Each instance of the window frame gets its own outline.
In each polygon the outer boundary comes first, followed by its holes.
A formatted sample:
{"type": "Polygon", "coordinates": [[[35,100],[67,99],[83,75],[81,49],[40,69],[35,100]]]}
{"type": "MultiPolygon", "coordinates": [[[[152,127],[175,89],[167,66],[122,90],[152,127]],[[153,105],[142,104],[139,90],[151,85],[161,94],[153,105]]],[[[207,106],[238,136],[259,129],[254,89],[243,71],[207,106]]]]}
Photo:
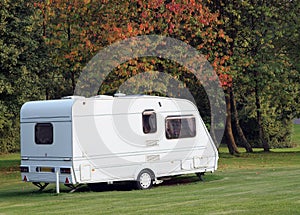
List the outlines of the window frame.
{"type": "Polygon", "coordinates": [[[142,123],[143,133],[146,134],[152,134],[157,132],[157,117],[156,112],[152,109],[147,109],[142,112],[142,123]],[[152,129],[150,124],[149,122],[149,119],[151,115],[154,115],[155,119],[154,123],[154,127],[152,129]],[[145,125],[146,119],[143,117],[148,116],[149,116],[148,121],[149,131],[146,130],[146,126],[145,125]]]}
{"type": "Polygon", "coordinates": [[[53,125],[52,123],[48,123],[42,122],[44,123],[36,123],[35,125],[34,134],[35,144],[40,145],[52,145],[54,141],[54,132],[53,125]],[[50,132],[47,137],[50,140],[42,141],[41,142],[41,137],[37,134],[40,134],[41,131],[37,129],[41,129],[43,127],[49,129],[50,127],[50,132]],[[50,136],[51,134],[51,138],[50,136]]]}
{"type": "MultiPolygon", "coordinates": [[[[196,117],[193,115],[173,115],[171,116],[167,116],[165,119],[165,135],[166,139],[170,140],[174,139],[193,138],[197,135],[197,128],[196,117]],[[172,133],[168,132],[169,122],[173,120],[180,120],[179,131],[180,132],[172,131],[175,133],[172,133]],[[189,130],[185,131],[185,133],[182,133],[182,129],[185,128],[181,125],[183,125],[182,120],[187,120],[187,123],[189,123],[188,120],[192,120],[191,128],[189,125],[189,130]],[[176,134],[177,133],[179,134],[176,134]]],[[[178,129],[178,126],[177,128],[174,129],[178,129]]]]}

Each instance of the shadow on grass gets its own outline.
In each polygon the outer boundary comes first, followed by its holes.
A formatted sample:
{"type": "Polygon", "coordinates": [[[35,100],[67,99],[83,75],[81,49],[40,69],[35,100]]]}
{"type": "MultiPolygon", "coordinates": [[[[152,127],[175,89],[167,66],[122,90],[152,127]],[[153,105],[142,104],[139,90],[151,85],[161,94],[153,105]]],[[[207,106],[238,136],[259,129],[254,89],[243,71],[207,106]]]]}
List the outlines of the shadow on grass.
{"type": "MultiPolygon", "coordinates": [[[[187,175],[183,176],[171,177],[169,179],[165,180],[160,184],[159,185],[155,185],[154,188],[158,187],[173,186],[191,184],[198,183],[202,183],[214,181],[223,179],[224,178],[218,175],[217,175],[209,174],[211,175],[206,175],[202,178],[205,180],[201,181],[197,176],[187,175]]],[[[92,185],[92,184],[86,189],[90,189],[90,191],[100,192],[113,191],[127,191],[136,190],[135,182],[119,182],[121,183],[116,183],[108,185],[109,184],[104,183],[92,185]]],[[[86,188],[83,188],[84,189],[80,189],[80,192],[84,192],[86,188]]]]}
{"type": "Polygon", "coordinates": [[[251,157],[255,158],[258,156],[264,155],[269,156],[267,155],[274,156],[279,156],[279,157],[283,155],[295,155],[300,156],[300,149],[296,148],[298,149],[294,151],[293,150],[285,149],[272,149],[268,152],[266,152],[262,150],[251,152],[253,153],[242,152],[239,154],[232,155],[228,153],[224,152],[219,152],[219,157],[222,158],[240,158],[238,157],[244,158],[251,157]]]}
{"type": "MultiPolygon", "coordinates": [[[[10,190],[8,189],[0,191],[0,199],[14,198],[18,198],[22,199],[28,197],[38,197],[47,195],[48,196],[50,195],[57,196],[56,189],[54,184],[50,184],[45,190],[41,191],[34,187],[34,185],[28,184],[25,189],[18,185],[10,190]],[[20,188],[20,190],[17,189],[20,188]]],[[[90,192],[101,192],[124,191],[129,191],[136,190],[135,182],[119,182],[114,184],[100,183],[96,184],[84,185],[80,186],[74,193],[90,192]]],[[[204,181],[200,181],[197,176],[190,175],[173,177],[168,180],[164,180],[163,183],[154,186],[154,189],[161,187],[184,185],[199,183],[204,183],[223,179],[224,178],[218,175],[210,174],[204,176],[204,181]]],[[[60,194],[66,194],[70,193],[71,189],[67,187],[60,187],[60,194]]]]}
{"type": "Polygon", "coordinates": [[[203,177],[203,181],[202,181],[196,176],[189,175],[183,176],[174,177],[169,180],[166,180],[161,184],[158,186],[169,186],[180,185],[196,183],[202,183],[214,181],[223,179],[224,178],[220,176],[215,174],[211,174],[207,175],[204,175],[203,177]]]}

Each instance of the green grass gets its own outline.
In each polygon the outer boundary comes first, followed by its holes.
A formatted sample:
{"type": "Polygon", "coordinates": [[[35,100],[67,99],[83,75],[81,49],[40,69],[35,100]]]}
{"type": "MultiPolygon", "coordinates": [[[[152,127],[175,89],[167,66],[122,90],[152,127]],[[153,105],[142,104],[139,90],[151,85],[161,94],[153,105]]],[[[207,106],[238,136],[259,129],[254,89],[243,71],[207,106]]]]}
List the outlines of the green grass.
{"type": "MultiPolygon", "coordinates": [[[[127,214],[209,214],[213,215],[228,214],[299,214],[300,210],[300,147],[291,149],[274,149],[269,153],[265,153],[260,149],[255,149],[255,152],[250,154],[243,151],[239,157],[229,155],[226,148],[220,148],[219,170],[212,174],[206,174],[205,182],[201,182],[193,175],[177,177],[160,185],[156,186],[151,190],[142,191],[136,190],[130,190],[124,191],[124,186],[113,186],[110,191],[96,192],[91,192],[85,185],[76,193],[68,193],[69,189],[61,185],[61,193],[57,195],[55,191],[55,186],[51,185],[42,192],[38,192],[36,187],[29,183],[22,183],[18,169],[19,163],[19,154],[5,155],[0,155],[0,214],[127,214]]],[[[299,127],[296,126],[293,140],[300,146],[299,127]]]]}
{"type": "Polygon", "coordinates": [[[240,157],[229,156],[226,149],[222,148],[220,153],[219,170],[212,174],[206,174],[204,183],[199,181],[193,175],[179,177],[155,187],[151,190],[142,191],[134,190],[126,191],[121,187],[113,187],[117,190],[98,192],[91,192],[85,185],[76,193],[68,193],[68,188],[61,187],[61,193],[56,195],[54,185],[47,187],[45,191],[39,192],[32,184],[20,182],[20,173],[16,170],[19,164],[17,159],[20,155],[16,154],[0,158],[1,167],[0,184],[0,214],[116,214],[256,214],[298,214],[300,210],[300,151],[282,152],[278,151],[269,153],[265,153],[258,151],[252,154],[242,153],[240,157]]]}

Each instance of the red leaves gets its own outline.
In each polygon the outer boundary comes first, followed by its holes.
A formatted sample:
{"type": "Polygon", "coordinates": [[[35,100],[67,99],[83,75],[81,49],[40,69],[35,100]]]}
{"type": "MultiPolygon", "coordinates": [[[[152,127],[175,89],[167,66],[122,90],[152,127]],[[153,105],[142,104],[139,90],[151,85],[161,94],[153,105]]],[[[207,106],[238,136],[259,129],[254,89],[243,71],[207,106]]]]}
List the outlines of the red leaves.
{"type": "Polygon", "coordinates": [[[147,4],[148,8],[155,9],[159,8],[164,4],[164,0],[151,0],[153,1],[148,1],[148,6],[147,4]]]}
{"type": "Polygon", "coordinates": [[[131,32],[132,34],[133,30],[131,23],[128,23],[127,25],[127,29],[130,34],[131,32]]]}
{"type": "Polygon", "coordinates": [[[182,13],[185,9],[186,8],[185,5],[179,3],[175,3],[173,0],[172,2],[166,5],[166,8],[175,14],[182,14],[182,13]]]}
{"type": "Polygon", "coordinates": [[[232,76],[228,74],[219,74],[220,83],[222,87],[231,87],[232,85],[232,76]]]}
{"type": "Polygon", "coordinates": [[[172,34],[175,26],[173,23],[169,23],[169,29],[168,30],[169,34],[172,34]]]}
{"type": "Polygon", "coordinates": [[[218,33],[219,37],[221,38],[225,38],[225,31],[224,33],[223,29],[220,29],[218,33]]]}
{"type": "MultiPolygon", "coordinates": [[[[171,36],[193,45],[207,55],[210,62],[218,74],[224,74],[228,72],[229,68],[226,63],[229,59],[229,53],[222,53],[226,48],[229,38],[221,27],[221,23],[218,18],[218,14],[210,12],[208,8],[198,1],[192,0],[185,0],[177,1],[173,0],[165,5],[163,0],[151,0],[145,1],[139,0],[137,1],[131,0],[131,3],[124,6],[124,10],[112,11],[115,9],[111,9],[106,18],[108,24],[107,28],[109,33],[108,42],[112,43],[118,40],[135,36],[146,34],[159,34],[167,36],[171,36]],[[114,15],[116,13],[119,15],[114,15]]],[[[227,86],[231,81],[226,75],[222,77],[222,86],[227,86]]]]}
{"type": "Polygon", "coordinates": [[[141,13],[141,17],[144,19],[145,19],[149,16],[146,11],[144,11],[141,13]]]}
{"type": "MultiPolygon", "coordinates": [[[[216,55],[214,54],[226,50],[226,44],[230,39],[220,27],[220,22],[218,19],[218,14],[211,13],[207,7],[200,1],[190,0],[171,1],[165,5],[165,0],[127,0],[119,2],[104,0],[99,1],[83,0],[55,0],[51,1],[40,3],[35,3],[35,6],[41,10],[46,12],[47,18],[47,29],[51,30],[51,36],[49,44],[62,51],[62,55],[71,62],[83,62],[97,50],[107,45],[126,38],[147,34],[157,34],[174,37],[192,45],[206,55],[211,62],[218,74],[227,72],[228,68],[226,64],[229,58],[229,54],[216,55]]],[[[225,86],[232,81],[225,76],[222,76],[222,85],[225,86]]],[[[131,67],[136,67],[138,71],[143,70],[138,66],[144,64],[139,62],[131,67]]]]}
{"type": "Polygon", "coordinates": [[[149,29],[149,23],[147,22],[145,23],[141,23],[139,26],[139,32],[144,33],[142,32],[146,33],[147,33],[147,32],[149,29]]]}

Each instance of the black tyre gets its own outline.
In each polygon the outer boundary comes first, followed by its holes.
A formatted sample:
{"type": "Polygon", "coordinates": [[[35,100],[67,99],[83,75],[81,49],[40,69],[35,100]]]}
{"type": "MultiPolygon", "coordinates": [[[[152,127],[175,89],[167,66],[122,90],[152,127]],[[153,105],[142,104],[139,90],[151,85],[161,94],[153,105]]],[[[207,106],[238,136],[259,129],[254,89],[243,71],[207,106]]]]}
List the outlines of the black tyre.
{"type": "Polygon", "coordinates": [[[145,169],[141,171],[138,176],[136,182],[137,189],[143,190],[150,189],[152,188],[153,184],[154,177],[154,173],[150,170],[149,169],[145,169]]]}

